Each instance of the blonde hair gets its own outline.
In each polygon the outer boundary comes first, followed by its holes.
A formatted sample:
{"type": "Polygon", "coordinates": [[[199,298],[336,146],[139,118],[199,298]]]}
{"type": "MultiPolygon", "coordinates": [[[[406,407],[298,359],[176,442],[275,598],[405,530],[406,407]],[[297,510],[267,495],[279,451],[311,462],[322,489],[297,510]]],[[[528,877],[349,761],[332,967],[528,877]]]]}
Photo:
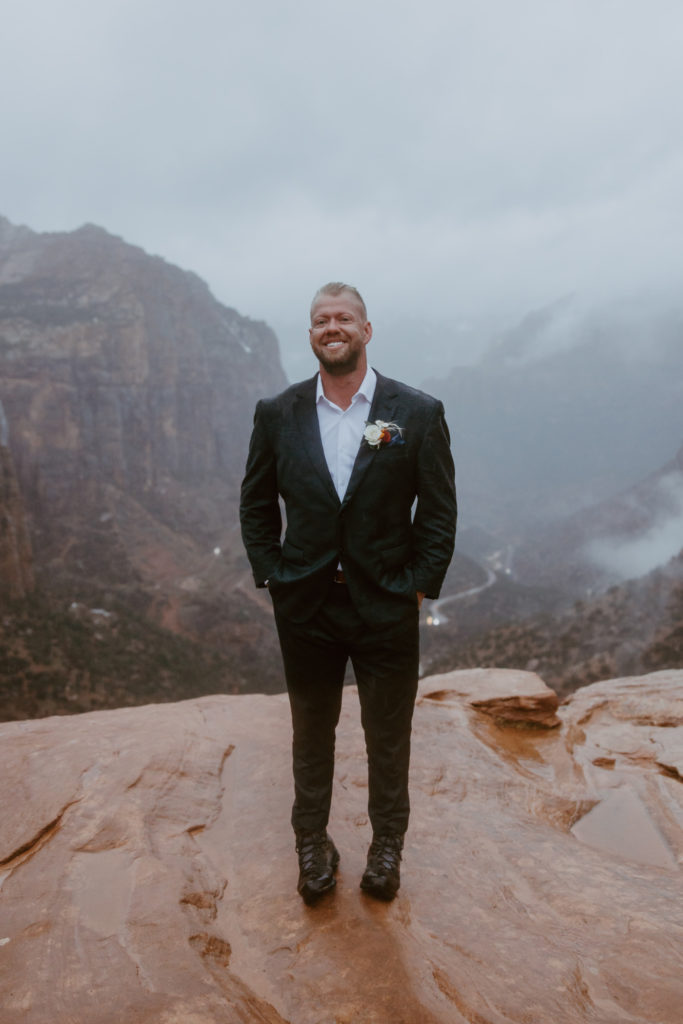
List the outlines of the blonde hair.
{"type": "Polygon", "coordinates": [[[321,296],[326,295],[338,296],[344,292],[348,292],[352,294],[359,304],[361,308],[364,321],[367,321],[367,310],[363,299],[360,293],[354,286],[341,282],[329,282],[318,289],[313,298],[311,305],[311,314],[316,303],[321,296]]]}

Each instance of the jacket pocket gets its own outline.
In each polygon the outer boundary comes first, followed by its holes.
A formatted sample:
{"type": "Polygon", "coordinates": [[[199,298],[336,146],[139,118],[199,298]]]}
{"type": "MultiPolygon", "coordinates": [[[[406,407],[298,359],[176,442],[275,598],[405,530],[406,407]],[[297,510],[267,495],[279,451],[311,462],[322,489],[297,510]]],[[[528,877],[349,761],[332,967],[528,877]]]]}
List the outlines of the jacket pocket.
{"type": "Polygon", "coordinates": [[[379,550],[379,555],[383,566],[388,569],[393,569],[405,566],[411,561],[412,551],[410,543],[404,542],[403,543],[379,550]]]}
{"type": "Polygon", "coordinates": [[[284,560],[288,562],[302,565],[306,565],[308,560],[303,550],[293,544],[285,537],[282,547],[282,556],[284,560]]]}

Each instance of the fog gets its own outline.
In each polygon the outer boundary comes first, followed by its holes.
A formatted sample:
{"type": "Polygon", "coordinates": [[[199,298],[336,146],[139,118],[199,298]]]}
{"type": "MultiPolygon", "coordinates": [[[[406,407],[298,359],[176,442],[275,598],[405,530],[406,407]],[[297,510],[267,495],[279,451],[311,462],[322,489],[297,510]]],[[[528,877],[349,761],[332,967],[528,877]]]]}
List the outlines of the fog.
{"type": "Polygon", "coordinates": [[[639,577],[664,564],[683,550],[683,476],[680,472],[663,477],[657,487],[662,507],[670,510],[668,515],[660,512],[658,521],[639,535],[627,540],[618,537],[592,542],[587,549],[588,556],[602,567],[624,579],[639,577]]]}
{"type": "Polygon", "coordinates": [[[624,579],[636,578],[644,575],[667,562],[683,550],[683,510],[680,515],[650,530],[637,540],[625,543],[617,541],[597,542],[589,546],[588,553],[597,564],[624,579]]]}
{"type": "Polygon", "coordinates": [[[543,0],[427,0],[419,6],[380,0],[351,0],[341,8],[323,0],[304,0],[293,7],[266,0],[245,5],[215,0],[102,0],[27,0],[3,10],[1,213],[36,230],[69,230],[91,221],[204,277],[219,300],[276,328],[290,377],[312,372],[306,332],[309,298],[322,281],[348,279],[363,291],[375,329],[372,360],[381,370],[416,381],[445,366],[478,360],[498,334],[530,312],[573,294],[589,305],[652,292],[666,295],[678,289],[683,243],[681,95],[683,8],[676,0],[577,0],[553,5],[543,0]]]}

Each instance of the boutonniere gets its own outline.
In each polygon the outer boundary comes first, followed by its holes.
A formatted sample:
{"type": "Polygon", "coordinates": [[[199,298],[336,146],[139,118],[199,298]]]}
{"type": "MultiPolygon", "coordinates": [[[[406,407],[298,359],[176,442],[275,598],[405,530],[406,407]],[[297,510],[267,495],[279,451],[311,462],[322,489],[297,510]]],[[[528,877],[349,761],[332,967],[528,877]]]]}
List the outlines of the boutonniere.
{"type": "Polygon", "coordinates": [[[368,421],[365,428],[363,436],[369,447],[377,449],[394,445],[403,445],[405,442],[402,436],[404,428],[400,427],[395,423],[378,420],[373,423],[368,421]]]}

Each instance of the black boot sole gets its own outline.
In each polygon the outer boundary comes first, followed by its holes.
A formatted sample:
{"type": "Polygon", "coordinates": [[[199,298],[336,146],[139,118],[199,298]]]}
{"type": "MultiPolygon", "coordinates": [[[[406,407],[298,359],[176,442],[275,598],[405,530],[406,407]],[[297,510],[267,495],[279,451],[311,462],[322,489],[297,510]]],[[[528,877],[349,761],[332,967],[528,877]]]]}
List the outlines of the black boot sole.
{"type": "Polygon", "coordinates": [[[361,890],[379,900],[386,902],[393,901],[400,887],[388,879],[363,876],[360,885],[361,890]]]}

